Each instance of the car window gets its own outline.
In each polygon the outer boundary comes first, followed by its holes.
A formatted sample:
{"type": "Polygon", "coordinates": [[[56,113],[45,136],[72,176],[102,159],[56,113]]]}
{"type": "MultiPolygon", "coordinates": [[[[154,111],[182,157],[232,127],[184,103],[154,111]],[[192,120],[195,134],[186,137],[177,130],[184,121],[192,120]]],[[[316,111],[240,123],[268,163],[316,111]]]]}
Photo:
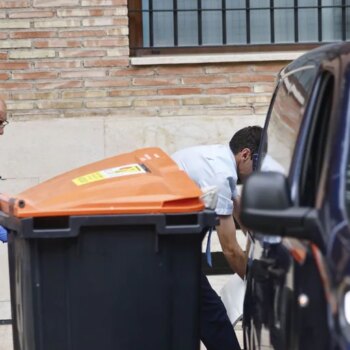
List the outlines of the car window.
{"type": "Polygon", "coordinates": [[[308,66],[288,74],[284,75],[279,82],[273,103],[271,107],[265,128],[265,133],[260,151],[261,159],[260,169],[264,171],[279,171],[288,174],[292,159],[295,146],[303,116],[312,88],[316,75],[316,68],[312,66],[308,66]]]}
{"type": "Polygon", "coordinates": [[[324,165],[327,149],[329,130],[329,123],[331,116],[333,103],[334,85],[334,77],[330,72],[324,71],[320,78],[320,85],[317,91],[317,99],[312,109],[312,118],[309,129],[307,131],[307,139],[306,146],[303,152],[303,161],[300,179],[300,205],[307,206],[314,206],[321,179],[322,172],[324,165]]]}
{"type": "Polygon", "coordinates": [[[347,167],[346,172],[346,189],[345,194],[346,206],[348,217],[349,222],[350,220],[350,159],[348,159],[347,167]]]}

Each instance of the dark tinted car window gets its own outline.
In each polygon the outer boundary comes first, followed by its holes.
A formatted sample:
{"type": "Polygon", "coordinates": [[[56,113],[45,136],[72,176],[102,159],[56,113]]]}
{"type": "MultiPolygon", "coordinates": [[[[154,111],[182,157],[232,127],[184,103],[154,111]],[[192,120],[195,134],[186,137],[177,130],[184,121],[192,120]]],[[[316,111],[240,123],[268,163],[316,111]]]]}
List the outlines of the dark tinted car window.
{"type": "Polygon", "coordinates": [[[316,76],[316,68],[309,66],[295,71],[284,76],[283,75],[278,87],[277,93],[275,97],[268,121],[267,134],[267,138],[265,138],[265,145],[262,146],[262,151],[267,148],[267,156],[264,160],[260,170],[268,170],[279,171],[288,174],[293,155],[294,150],[303,116],[316,76]],[[268,148],[266,144],[268,141],[268,148]]]}
{"type": "Polygon", "coordinates": [[[306,206],[311,206],[315,205],[316,196],[318,191],[327,148],[326,149],[328,138],[329,123],[331,116],[333,102],[334,86],[334,76],[329,72],[324,72],[320,77],[320,82],[319,87],[317,90],[317,98],[312,109],[312,119],[307,134],[307,143],[303,155],[303,163],[300,184],[300,204],[306,206]]]}

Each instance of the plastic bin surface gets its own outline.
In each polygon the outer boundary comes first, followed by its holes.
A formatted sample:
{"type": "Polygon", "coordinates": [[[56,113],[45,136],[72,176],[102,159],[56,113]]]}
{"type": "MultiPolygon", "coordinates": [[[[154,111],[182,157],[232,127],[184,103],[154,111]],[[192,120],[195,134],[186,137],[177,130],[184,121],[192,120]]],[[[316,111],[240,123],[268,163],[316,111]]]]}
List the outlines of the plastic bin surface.
{"type": "Polygon", "coordinates": [[[0,195],[1,209],[4,213],[20,218],[32,217],[78,215],[117,214],[194,212],[203,210],[203,205],[200,199],[201,191],[185,173],[179,169],[175,162],[164,152],[158,148],[146,148],[119,155],[78,168],[53,178],[29,189],[12,198],[5,195],[0,195]]]}
{"type": "Polygon", "coordinates": [[[201,242],[208,228],[216,224],[215,211],[205,209],[200,199],[201,191],[189,177],[159,148],[146,148],[100,161],[63,174],[36,186],[12,198],[1,195],[0,224],[9,229],[8,242],[13,335],[14,350],[137,350],[141,349],[164,350],[199,350],[199,310],[201,255],[201,242]]]}

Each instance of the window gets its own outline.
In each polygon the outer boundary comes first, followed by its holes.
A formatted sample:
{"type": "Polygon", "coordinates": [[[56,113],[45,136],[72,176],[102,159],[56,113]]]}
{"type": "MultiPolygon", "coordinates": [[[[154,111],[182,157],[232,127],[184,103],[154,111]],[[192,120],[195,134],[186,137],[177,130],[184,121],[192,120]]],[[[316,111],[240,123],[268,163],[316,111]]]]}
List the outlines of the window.
{"type": "MultiPolygon", "coordinates": [[[[288,175],[292,160],[296,143],[306,106],[315,80],[317,69],[313,66],[307,66],[283,75],[279,83],[267,120],[267,132],[262,141],[261,152],[267,152],[268,158],[265,159],[270,163],[277,162],[274,166],[274,170],[279,170],[288,175]]],[[[264,155],[261,153],[262,168],[264,171],[264,155]]]]}
{"type": "Polygon", "coordinates": [[[256,45],[267,45],[278,44],[278,49],[295,44],[313,44],[341,40],[345,41],[350,38],[350,27],[347,23],[350,17],[350,0],[183,0],[129,0],[130,48],[133,55],[156,54],[167,52],[212,51],[230,49],[257,49],[256,45]]]}
{"type": "Polygon", "coordinates": [[[320,85],[317,90],[317,99],[312,107],[312,118],[309,129],[307,133],[306,148],[305,146],[300,183],[300,198],[299,196],[300,205],[313,207],[316,203],[317,192],[319,189],[321,176],[323,168],[329,131],[329,126],[331,117],[334,87],[334,76],[329,72],[324,72],[321,77],[320,81],[320,85]]]}

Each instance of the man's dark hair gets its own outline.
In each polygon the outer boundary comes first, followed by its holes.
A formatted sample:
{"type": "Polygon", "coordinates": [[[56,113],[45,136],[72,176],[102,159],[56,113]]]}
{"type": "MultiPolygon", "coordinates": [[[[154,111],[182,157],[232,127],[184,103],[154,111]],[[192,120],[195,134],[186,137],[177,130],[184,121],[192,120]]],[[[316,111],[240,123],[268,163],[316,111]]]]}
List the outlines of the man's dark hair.
{"type": "Polygon", "coordinates": [[[251,153],[253,154],[258,152],[262,133],[262,128],[259,126],[250,126],[239,130],[233,136],[229,144],[230,148],[234,155],[238,154],[242,149],[246,148],[250,149],[251,153]]]}

